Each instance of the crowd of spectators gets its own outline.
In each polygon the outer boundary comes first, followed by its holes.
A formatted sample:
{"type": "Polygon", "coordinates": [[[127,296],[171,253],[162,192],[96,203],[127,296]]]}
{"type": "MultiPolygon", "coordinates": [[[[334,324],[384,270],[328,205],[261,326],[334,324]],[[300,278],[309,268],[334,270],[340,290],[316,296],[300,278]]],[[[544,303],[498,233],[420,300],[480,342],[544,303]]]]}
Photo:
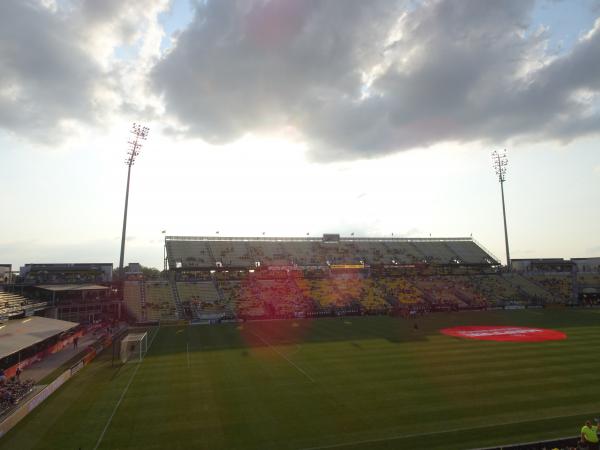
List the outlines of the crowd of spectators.
{"type": "Polygon", "coordinates": [[[8,411],[33,390],[34,383],[33,380],[21,380],[20,377],[21,373],[20,369],[17,369],[17,374],[12,378],[7,380],[3,370],[0,370],[0,416],[4,414],[8,411]]]}

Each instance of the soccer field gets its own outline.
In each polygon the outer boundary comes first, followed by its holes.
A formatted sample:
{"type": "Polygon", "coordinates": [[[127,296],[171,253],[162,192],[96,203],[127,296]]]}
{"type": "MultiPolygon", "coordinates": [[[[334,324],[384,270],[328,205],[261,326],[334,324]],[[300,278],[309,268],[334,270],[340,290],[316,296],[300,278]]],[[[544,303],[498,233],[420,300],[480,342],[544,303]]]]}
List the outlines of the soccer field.
{"type": "Polygon", "coordinates": [[[600,366],[596,345],[600,340],[600,310],[563,309],[435,314],[417,319],[419,330],[413,330],[414,321],[387,317],[355,317],[257,322],[189,327],[161,327],[151,340],[151,349],[142,363],[111,367],[110,350],[85,368],[0,441],[0,449],[306,449],[463,449],[576,435],[584,419],[600,416],[600,401],[596,392],[600,366]],[[462,325],[508,325],[553,328],[567,333],[567,340],[530,343],[463,340],[438,333],[440,328],[462,325]]]}

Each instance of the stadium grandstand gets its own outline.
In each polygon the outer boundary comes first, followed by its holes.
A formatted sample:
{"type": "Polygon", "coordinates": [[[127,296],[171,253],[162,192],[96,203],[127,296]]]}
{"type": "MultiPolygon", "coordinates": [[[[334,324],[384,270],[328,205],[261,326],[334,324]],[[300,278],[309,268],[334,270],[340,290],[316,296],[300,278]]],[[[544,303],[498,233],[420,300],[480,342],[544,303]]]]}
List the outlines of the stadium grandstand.
{"type": "MultiPolygon", "coordinates": [[[[337,234],[326,234],[321,237],[187,237],[166,236],[165,241],[165,263],[168,267],[167,279],[162,281],[146,281],[135,273],[128,275],[123,290],[126,309],[135,322],[157,322],[181,319],[205,321],[377,314],[410,315],[424,312],[535,306],[579,302],[581,295],[573,286],[572,277],[574,262],[554,259],[552,265],[526,265],[523,260],[515,260],[515,271],[508,273],[501,267],[498,259],[472,238],[377,238],[341,237],[337,234]]],[[[584,277],[593,283],[594,271],[584,277]]],[[[586,286],[588,295],[595,288],[586,286]]]]}
{"type": "Polygon", "coordinates": [[[341,237],[337,234],[326,234],[321,238],[310,237],[304,238],[272,238],[258,237],[254,238],[234,237],[165,237],[168,264],[170,269],[213,269],[218,268],[241,269],[251,269],[256,267],[277,265],[307,267],[328,267],[341,264],[380,265],[394,265],[423,263],[441,265],[484,266],[497,266],[500,262],[472,238],[441,239],[413,238],[369,238],[341,237]]]}
{"type": "Polygon", "coordinates": [[[10,292],[7,292],[0,290],[0,321],[5,321],[10,319],[23,317],[32,315],[39,311],[43,311],[48,307],[48,303],[44,301],[40,301],[32,300],[22,295],[10,292]]]}
{"type": "Polygon", "coordinates": [[[9,283],[4,283],[0,295],[0,314],[8,318],[37,315],[81,323],[92,323],[103,317],[120,318],[122,303],[119,295],[112,285],[112,263],[62,263],[40,264],[36,263],[23,265],[17,275],[13,275],[9,283]]]}

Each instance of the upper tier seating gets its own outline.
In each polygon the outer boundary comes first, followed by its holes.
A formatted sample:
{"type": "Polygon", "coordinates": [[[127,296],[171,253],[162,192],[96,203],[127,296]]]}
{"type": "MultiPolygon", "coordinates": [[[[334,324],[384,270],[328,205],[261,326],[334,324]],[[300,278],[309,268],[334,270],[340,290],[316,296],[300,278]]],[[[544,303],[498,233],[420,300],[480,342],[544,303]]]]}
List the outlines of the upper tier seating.
{"type": "Polygon", "coordinates": [[[167,252],[170,268],[214,268],[219,265],[225,268],[254,268],[257,262],[264,266],[277,265],[322,266],[337,264],[409,264],[419,262],[426,262],[438,264],[454,264],[458,263],[492,265],[494,258],[471,239],[404,239],[398,238],[380,239],[342,238],[338,240],[329,241],[313,238],[300,239],[296,238],[281,239],[253,238],[218,239],[207,237],[198,238],[173,238],[166,241],[167,252]]]}

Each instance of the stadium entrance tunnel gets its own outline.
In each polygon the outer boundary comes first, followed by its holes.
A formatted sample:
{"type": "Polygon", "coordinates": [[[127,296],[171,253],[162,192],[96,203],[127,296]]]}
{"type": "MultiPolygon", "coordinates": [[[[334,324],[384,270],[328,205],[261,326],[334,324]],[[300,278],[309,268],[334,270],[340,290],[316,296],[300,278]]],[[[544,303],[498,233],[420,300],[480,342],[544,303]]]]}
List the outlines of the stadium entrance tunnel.
{"type": "Polygon", "coordinates": [[[549,329],[528,327],[506,326],[461,326],[459,327],[445,328],[440,330],[441,333],[450,336],[467,339],[492,341],[507,342],[538,342],[558,340],[563,340],[567,338],[566,334],[560,331],[549,329]]]}

